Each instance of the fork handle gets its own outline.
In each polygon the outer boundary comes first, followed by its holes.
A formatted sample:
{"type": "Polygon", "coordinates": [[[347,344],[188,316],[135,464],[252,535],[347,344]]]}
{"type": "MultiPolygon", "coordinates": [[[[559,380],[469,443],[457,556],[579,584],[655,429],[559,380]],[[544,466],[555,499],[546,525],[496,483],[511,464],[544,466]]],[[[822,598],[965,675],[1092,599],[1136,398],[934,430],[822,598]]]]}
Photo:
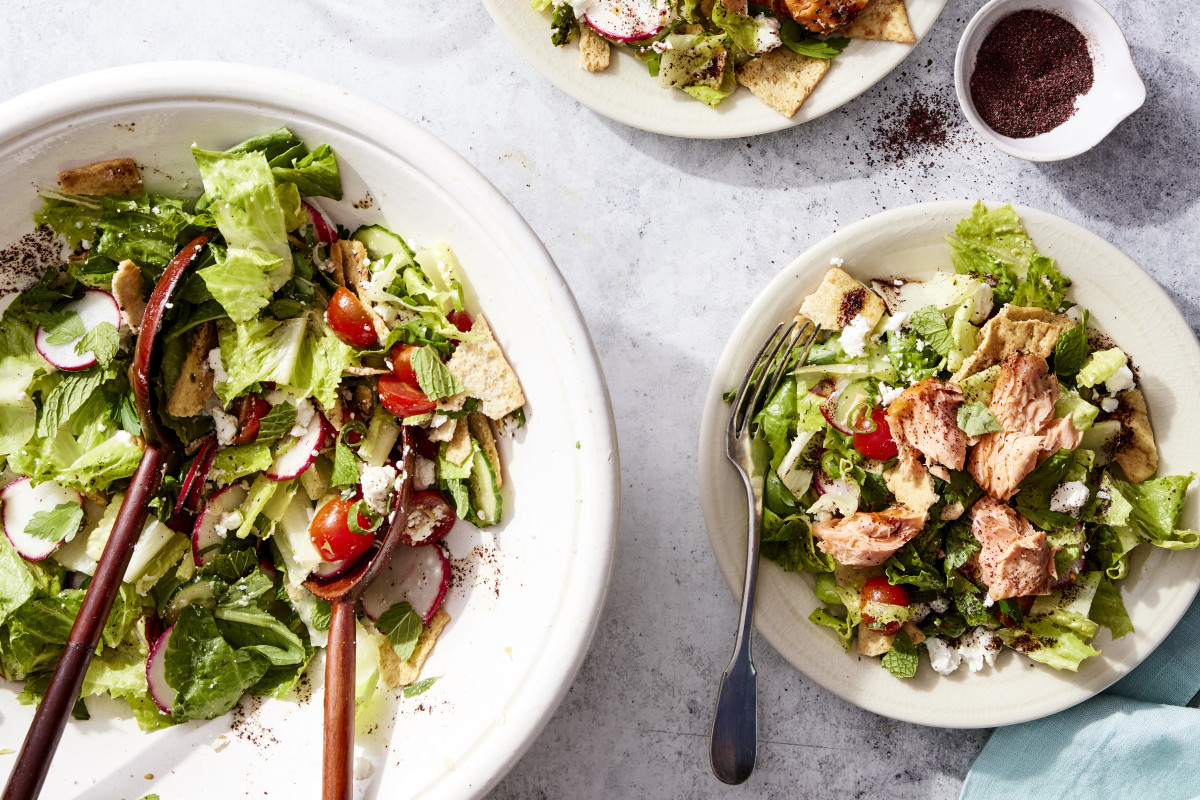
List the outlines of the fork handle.
{"type": "Polygon", "coordinates": [[[726,784],[741,784],[751,775],[755,764],[757,747],[757,678],[751,651],[753,611],[759,559],[762,503],[761,496],[755,493],[749,476],[739,470],[746,488],[749,514],[747,536],[747,558],[738,629],[732,658],[721,678],[710,741],[710,763],[715,776],[726,784]]]}

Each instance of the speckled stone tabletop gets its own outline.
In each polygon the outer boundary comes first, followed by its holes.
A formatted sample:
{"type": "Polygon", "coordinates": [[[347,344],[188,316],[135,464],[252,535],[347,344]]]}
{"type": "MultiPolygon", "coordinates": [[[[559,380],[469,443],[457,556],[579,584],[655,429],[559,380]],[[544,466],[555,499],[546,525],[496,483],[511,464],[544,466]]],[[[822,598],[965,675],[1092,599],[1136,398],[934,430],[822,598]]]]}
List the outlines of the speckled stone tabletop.
{"type": "Polygon", "coordinates": [[[707,742],[715,687],[731,647],[737,607],[711,556],[698,502],[695,453],[702,400],[718,353],[743,310],[776,271],[823,236],[880,210],[923,201],[982,197],[1033,205],[1079,223],[1119,246],[1164,284],[1195,330],[1200,324],[1196,247],[1200,240],[1200,24],[1193,9],[1177,0],[1105,0],[1128,37],[1148,91],[1147,104],[1094,150],[1069,162],[1028,164],[992,150],[961,120],[952,91],[953,54],[963,27],[983,0],[950,0],[932,32],[890,76],[842,109],[798,128],[752,139],[690,142],[642,132],[597,116],[557,90],[517,56],[480,5],[408,0],[177,3],[154,0],[95,0],[85,3],[9,0],[0,3],[0,101],[62,77],[115,65],[186,58],[247,62],[280,67],[329,81],[387,104],[444,140],[500,188],[541,236],[573,289],[593,335],[610,387],[621,443],[623,500],[618,554],[606,611],[578,679],[541,737],[492,794],[495,799],[781,797],[952,798],[989,732],[940,730],[899,723],[859,710],[810,683],[762,642],[755,649],[760,678],[760,752],[757,771],[742,788],[724,787],[708,771],[707,742]],[[947,141],[898,154],[884,145],[915,101],[945,113],[947,141]]]}

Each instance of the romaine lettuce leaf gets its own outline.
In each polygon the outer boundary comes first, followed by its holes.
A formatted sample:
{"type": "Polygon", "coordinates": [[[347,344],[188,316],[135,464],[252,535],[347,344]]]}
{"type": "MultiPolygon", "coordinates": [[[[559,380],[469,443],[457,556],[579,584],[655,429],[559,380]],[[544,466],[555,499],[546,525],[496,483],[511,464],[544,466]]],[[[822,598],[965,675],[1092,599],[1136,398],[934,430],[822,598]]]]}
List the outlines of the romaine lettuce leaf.
{"type": "Polygon", "coordinates": [[[1090,387],[1103,383],[1110,378],[1122,367],[1127,364],[1127,356],[1118,346],[1108,349],[1092,353],[1075,378],[1079,386],[1090,387]]]}
{"type": "Polygon", "coordinates": [[[1196,548],[1200,543],[1200,535],[1197,531],[1176,529],[1189,486],[1195,477],[1195,473],[1184,476],[1169,476],[1132,483],[1113,478],[1111,482],[1113,489],[1130,507],[1128,522],[1130,528],[1152,544],[1165,549],[1179,550],[1196,548]]]}
{"type": "Polygon", "coordinates": [[[1058,313],[1065,303],[1066,291],[1071,284],[1070,279],[1060,273],[1055,265],[1054,259],[1036,253],[1032,258],[1024,278],[1016,290],[1012,301],[1014,305],[1026,307],[1037,307],[1058,313]]]}
{"type": "Polygon", "coordinates": [[[166,683],[178,692],[172,712],[176,720],[209,719],[223,715],[233,708],[244,693],[258,682],[267,672],[271,662],[253,649],[235,650],[221,635],[211,609],[189,604],[181,611],[164,654],[166,683]]]}
{"type": "Polygon", "coordinates": [[[198,271],[212,297],[222,306],[229,318],[237,322],[245,322],[257,316],[258,312],[270,302],[272,295],[271,274],[280,267],[280,259],[262,250],[231,247],[220,256],[215,264],[198,271]]]}
{"type": "Polygon", "coordinates": [[[337,390],[344,368],[357,363],[357,357],[353,349],[339,340],[324,321],[314,314],[281,321],[263,319],[237,324],[226,321],[218,323],[218,337],[228,379],[214,387],[223,402],[228,402],[257,385],[270,380],[298,397],[314,397],[323,407],[330,408],[337,403],[337,390]]]}
{"type": "Polygon", "coordinates": [[[1009,204],[990,211],[980,200],[973,209],[971,216],[960,221],[952,234],[947,235],[946,239],[950,247],[952,260],[958,273],[971,274],[993,285],[995,304],[1000,305],[1013,301],[1021,275],[1036,254],[1033,243],[1023,227],[1018,216],[1009,204]]]}
{"type": "Polygon", "coordinates": [[[1031,659],[1061,670],[1077,671],[1080,663],[1085,659],[1099,655],[1099,651],[1088,645],[1099,625],[1080,613],[1056,609],[1047,614],[1028,616],[1014,627],[1004,627],[996,631],[1005,644],[1023,653],[1031,659]]]}

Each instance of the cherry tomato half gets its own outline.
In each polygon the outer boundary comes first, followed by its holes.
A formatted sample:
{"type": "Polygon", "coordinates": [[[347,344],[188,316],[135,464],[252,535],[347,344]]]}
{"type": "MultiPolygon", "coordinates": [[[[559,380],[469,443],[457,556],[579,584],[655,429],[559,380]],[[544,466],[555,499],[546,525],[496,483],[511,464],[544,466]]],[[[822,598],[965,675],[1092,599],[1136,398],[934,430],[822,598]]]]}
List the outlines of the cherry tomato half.
{"type": "MultiPolygon", "coordinates": [[[[309,532],[310,540],[322,559],[328,562],[332,562],[355,559],[364,554],[371,546],[374,540],[372,535],[357,534],[350,530],[348,523],[348,514],[357,501],[353,499],[343,499],[339,498],[326,503],[316,513],[311,523],[309,532]]],[[[359,514],[358,525],[365,530],[369,528],[371,522],[359,514]]]]}
{"type": "Polygon", "coordinates": [[[407,383],[391,374],[380,375],[378,386],[381,402],[388,411],[401,418],[432,412],[436,407],[436,403],[428,398],[416,385],[407,383]]]}
{"type": "Polygon", "coordinates": [[[465,333],[470,331],[473,325],[473,321],[471,316],[468,312],[455,310],[450,312],[447,316],[448,321],[456,327],[461,332],[465,333]]]}
{"type": "Polygon", "coordinates": [[[438,492],[431,490],[424,490],[414,493],[411,502],[411,508],[402,537],[404,544],[414,545],[442,541],[454,525],[457,518],[456,512],[438,492]]]}
{"type": "Polygon", "coordinates": [[[883,408],[874,408],[871,412],[871,419],[875,424],[874,430],[869,433],[854,433],[853,438],[853,447],[866,458],[884,461],[894,458],[898,455],[898,448],[892,437],[888,423],[886,413],[883,408]]]}
{"type": "MultiPolygon", "coordinates": [[[[891,584],[885,577],[877,576],[869,579],[865,584],[860,594],[860,602],[864,607],[867,603],[871,602],[901,606],[907,606],[911,603],[907,590],[902,586],[891,584]]],[[[877,626],[874,616],[863,613],[861,618],[871,628],[889,635],[895,634],[901,627],[900,621],[893,621],[877,626]]]]}
{"type": "Polygon", "coordinates": [[[339,287],[331,298],[325,314],[325,319],[339,338],[347,344],[357,347],[368,347],[377,344],[377,336],[370,317],[361,302],[346,287],[339,287]]]}
{"type": "Polygon", "coordinates": [[[419,386],[417,377],[411,363],[411,358],[417,347],[401,343],[394,345],[389,354],[389,358],[392,364],[392,372],[400,380],[413,386],[419,386]]]}
{"type": "Polygon", "coordinates": [[[260,420],[270,411],[271,407],[265,400],[254,394],[250,394],[236,399],[231,410],[238,417],[239,423],[238,433],[233,440],[233,444],[238,445],[250,444],[255,441],[258,435],[260,426],[260,420]]]}

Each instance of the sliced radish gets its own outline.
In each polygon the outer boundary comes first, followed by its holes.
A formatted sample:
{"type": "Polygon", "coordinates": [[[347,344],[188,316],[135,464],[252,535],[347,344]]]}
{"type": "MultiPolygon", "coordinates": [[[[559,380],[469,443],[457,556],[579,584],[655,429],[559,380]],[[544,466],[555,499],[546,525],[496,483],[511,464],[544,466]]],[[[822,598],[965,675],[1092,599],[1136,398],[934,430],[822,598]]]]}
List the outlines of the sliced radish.
{"type": "Polygon", "coordinates": [[[201,495],[201,488],[215,458],[216,439],[214,434],[209,434],[202,442],[193,459],[189,469],[181,484],[178,496],[173,510],[173,514],[178,514],[186,508],[193,513],[199,511],[199,502],[201,495]]]}
{"type": "Polygon", "coordinates": [[[332,578],[340,575],[360,560],[357,558],[330,562],[322,560],[312,571],[310,575],[320,578],[332,578]]]}
{"type": "Polygon", "coordinates": [[[165,675],[165,654],[174,626],[170,626],[155,642],[146,661],[146,676],[149,692],[156,705],[166,714],[171,714],[178,691],[168,684],[165,675]]]}
{"type": "Polygon", "coordinates": [[[249,491],[240,484],[233,484],[222,489],[211,498],[205,507],[203,512],[197,519],[192,536],[193,557],[197,566],[202,566],[210,561],[216,555],[208,549],[225,541],[227,528],[219,525],[225,515],[236,511],[243,506],[249,491]]]}
{"type": "MultiPolygon", "coordinates": [[[[79,316],[86,334],[101,323],[107,322],[119,329],[122,319],[118,304],[113,295],[98,289],[87,289],[82,297],[65,306],[64,310],[75,312],[79,316]]],[[[63,370],[80,370],[96,364],[96,358],[92,352],[76,353],[76,346],[82,335],[62,344],[50,344],[49,335],[40,324],[36,333],[36,349],[51,364],[63,370]]]]}
{"type": "Polygon", "coordinates": [[[263,473],[270,479],[278,481],[289,480],[298,476],[306,470],[316,458],[325,440],[325,421],[322,414],[315,412],[301,435],[293,439],[291,446],[278,455],[271,466],[263,473]]]}
{"type": "Polygon", "coordinates": [[[396,604],[407,601],[421,617],[423,622],[428,622],[441,605],[449,587],[450,577],[450,565],[445,552],[436,544],[426,544],[411,547],[401,546],[396,549],[390,562],[365,591],[362,597],[362,607],[367,616],[374,620],[396,604]]]}
{"type": "Polygon", "coordinates": [[[82,497],[74,490],[65,488],[52,481],[45,481],[34,486],[28,478],[20,478],[6,486],[0,493],[0,515],[6,536],[20,555],[31,561],[39,561],[45,558],[61,545],[65,539],[55,542],[35,537],[26,533],[26,529],[36,513],[53,511],[59,505],[73,503],[82,506],[82,497]]]}
{"type": "Polygon", "coordinates": [[[642,41],[656,36],[676,18],[674,3],[663,0],[594,0],[583,16],[587,24],[604,37],[620,42],[642,41]]]}
{"type": "Polygon", "coordinates": [[[841,379],[836,382],[834,391],[828,396],[825,402],[821,404],[820,411],[830,426],[841,433],[848,435],[854,433],[851,429],[839,424],[837,410],[838,406],[843,390],[853,382],[841,379]]]}
{"type": "Polygon", "coordinates": [[[319,210],[306,201],[302,200],[302,204],[308,212],[312,221],[317,239],[320,243],[327,244],[331,243],[337,240],[336,230],[329,224],[319,210]]]}

